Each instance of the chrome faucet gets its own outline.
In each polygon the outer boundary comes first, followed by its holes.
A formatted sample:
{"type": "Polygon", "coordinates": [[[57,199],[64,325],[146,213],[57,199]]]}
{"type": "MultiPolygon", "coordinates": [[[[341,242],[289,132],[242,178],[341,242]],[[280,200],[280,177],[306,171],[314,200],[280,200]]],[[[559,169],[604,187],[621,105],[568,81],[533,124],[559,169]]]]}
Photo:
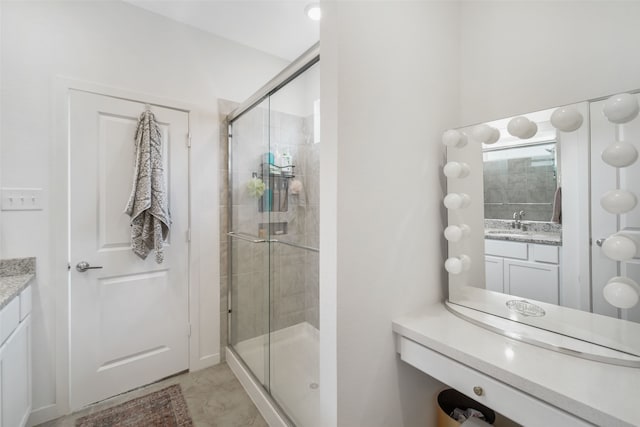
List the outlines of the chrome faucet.
{"type": "Polygon", "coordinates": [[[520,210],[522,211],[514,211],[513,216],[512,228],[523,229],[522,219],[525,215],[525,210],[520,210]]]}

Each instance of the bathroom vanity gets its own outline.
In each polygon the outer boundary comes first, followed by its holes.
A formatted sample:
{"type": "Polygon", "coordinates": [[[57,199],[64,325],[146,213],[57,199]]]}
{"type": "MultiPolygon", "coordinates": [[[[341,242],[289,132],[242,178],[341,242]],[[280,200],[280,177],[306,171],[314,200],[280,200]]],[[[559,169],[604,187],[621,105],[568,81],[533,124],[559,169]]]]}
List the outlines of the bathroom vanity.
{"type": "Polygon", "coordinates": [[[397,319],[392,323],[397,351],[403,361],[511,419],[527,427],[544,426],[640,426],[640,413],[637,409],[640,386],[640,369],[613,365],[584,359],[538,347],[502,336],[468,322],[449,312],[442,304],[426,307],[422,312],[397,319]]]}
{"type": "Polygon", "coordinates": [[[428,307],[423,313],[397,320],[393,325],[401,359],[525,426],[640,426],[640,346],[640,209],[638,205],[640,114],[640,91],[633,91],[445,131],[441,140],[447,148],[447,162],[442,169],[448,184],[443,200],[449,222],[443,233],[448,243],[448,256],[443,265],[448,274],[448,299],[446,306],[428,307]]]}
{"type": "Polygon", "coordinates": [[[26,425],[31,411],[31,319],[32,293],[31,282],[35,275],[35,259],[31,258],[0,261],[0,427],[22,427],[26,425]]]}
{"type": "Polygon", "coordinates": [[[485,288],[491,291],[503,293],[553,304],[560,304],[561,250],[562,241],[560,228],[553,224],[544,224],[548,230],[531,229],[526,231],[496,226],[499,221],[493,221],[485,220],[485,237],[484,241],[485,251],[485,288]]]}

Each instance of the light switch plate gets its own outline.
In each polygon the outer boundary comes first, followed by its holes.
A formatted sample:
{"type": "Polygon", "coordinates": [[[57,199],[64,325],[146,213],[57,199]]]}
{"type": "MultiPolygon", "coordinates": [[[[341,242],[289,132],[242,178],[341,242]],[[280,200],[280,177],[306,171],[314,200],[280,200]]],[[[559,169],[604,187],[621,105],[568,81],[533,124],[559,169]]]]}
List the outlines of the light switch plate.
{"type": "Polygon", "coordinates": [[[42,188],[2,188],[1,205],[2,211],[21,210],[42,210],[42,188]]]}

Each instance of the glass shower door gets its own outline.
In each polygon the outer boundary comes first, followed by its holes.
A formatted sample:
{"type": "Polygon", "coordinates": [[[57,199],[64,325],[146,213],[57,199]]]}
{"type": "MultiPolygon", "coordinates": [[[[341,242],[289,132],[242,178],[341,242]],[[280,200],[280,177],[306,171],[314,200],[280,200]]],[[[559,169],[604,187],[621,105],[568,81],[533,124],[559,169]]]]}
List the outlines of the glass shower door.
{"type": "Polygon", "coordinates": [[[270,240],[270,354],[269,358],[271,395],[285,411],[296,425],[307,427],[320,427],[319,394],[319,254],[318,250],[319,232],[319,150],[318,117],[320,83],[319,76],[319,63],[311,67],[270,96],[270,147],[276,159],[276,164],[283,168],[280,177],[280,199],[287,197],[287,202],[271,212],[271,222],[275,225],[270,240]]]}
{"type": "Polygon", "coordinates": [[[235,120],[230,130],[232,143],[230,149],[231,182],[229,187],[231,192],[231,232],[229,237],[230,263],[230,287],[231,309],[229,327],[229,336],[230,344],[264,387],[268,389],[269,379],[269,237],[263,234],[259,224],[268,223],[268,212],[264,209],[271,199],[266,188],[268,184],[261,175],[260,166],[264,153],[269,153],[269,103],[267,99],[235,120]]]}
{"type": "Polygon", "coordinates": [[[260,103],[232,119],[230,131],[231,231],[229,238],[230,258],[230,293],[229,344],[277,404],[296,426],[319,427],[319,251],[319,65],[311,65],[276,91],[271,93],[260,103]]]}

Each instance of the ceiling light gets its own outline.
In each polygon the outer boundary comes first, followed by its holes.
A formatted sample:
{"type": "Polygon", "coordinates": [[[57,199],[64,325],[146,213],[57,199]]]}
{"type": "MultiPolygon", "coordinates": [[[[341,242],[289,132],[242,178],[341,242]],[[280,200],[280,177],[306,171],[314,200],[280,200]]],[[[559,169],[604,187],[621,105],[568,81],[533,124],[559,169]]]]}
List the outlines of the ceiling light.
{"type": "Polygon", "coordinates": [[[320,5],[317,3],[311,3],[305,7],[305,12],[306,14],[311,20],[318,21],[321,19],[321,14],[322,16],[320,5]]]}

